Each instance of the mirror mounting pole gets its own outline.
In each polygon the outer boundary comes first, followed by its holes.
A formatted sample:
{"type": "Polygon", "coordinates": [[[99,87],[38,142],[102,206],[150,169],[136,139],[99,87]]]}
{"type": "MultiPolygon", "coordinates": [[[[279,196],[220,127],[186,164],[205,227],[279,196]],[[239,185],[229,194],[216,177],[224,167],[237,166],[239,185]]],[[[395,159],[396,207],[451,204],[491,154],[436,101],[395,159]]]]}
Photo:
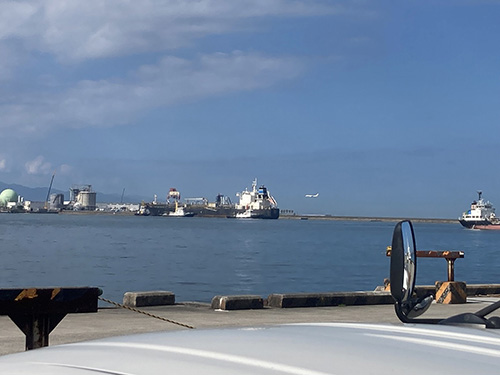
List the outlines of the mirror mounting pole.
{"type": "Polygon", "coordinates": [[[476,312],[475,315],[476,315],[483,318],[487,315],[496,310],[500,308],[500,300],[476,312]]]}
{"type": "MultiPolygon", "coordinates": [[[[435,319],[431,318],[423,318],[415,319],[408,317],[408,311],[411,311],[413,306],[417,304],[417,301],[414,301],[414,303],[405,308],[398,301],[395,305],[395,311],[397,316],[401,322],[406,323],[432,324],[438,324],[443,320],[438,318],[435,319]]],[[[424,306],[424,312],[428,307],[429,305],[424,306]]],[[[429,296],[428,298],[433,296],[429,296]]]]}
{"type": "Polygon", "coordinates": [[[395,305],[395,311],[398,318],[404,323],[411,323],[411,320],[407,318],[407,316],[403,313],[403,309],[400,302],[396,302],[395,305]]]}

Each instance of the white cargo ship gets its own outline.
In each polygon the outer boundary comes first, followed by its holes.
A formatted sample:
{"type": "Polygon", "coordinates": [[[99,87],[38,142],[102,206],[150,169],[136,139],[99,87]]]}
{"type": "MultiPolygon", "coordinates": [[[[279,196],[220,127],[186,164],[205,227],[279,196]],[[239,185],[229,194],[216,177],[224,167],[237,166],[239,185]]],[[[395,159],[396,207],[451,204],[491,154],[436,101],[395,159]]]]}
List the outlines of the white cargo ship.
{"type": "Polygon", "coordinates": [[[500,230],[500,220],[495,213],[495,209],[492,204],[488,201],[482,199],[482,192],[478,190],[478,199],[472,202],[469,210],[463,213],[459,219],[460,224],[467,228],[471,229],[500,230]]]}

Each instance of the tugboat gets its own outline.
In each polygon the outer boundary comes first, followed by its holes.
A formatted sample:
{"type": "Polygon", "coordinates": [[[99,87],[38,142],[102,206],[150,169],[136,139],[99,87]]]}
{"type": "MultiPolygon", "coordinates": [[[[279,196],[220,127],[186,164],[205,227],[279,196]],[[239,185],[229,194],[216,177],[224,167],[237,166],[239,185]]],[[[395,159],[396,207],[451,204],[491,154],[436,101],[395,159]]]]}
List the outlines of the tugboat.
{"type": "Polygon", "coordinates": [[[187,212],[184,210],[184,206],[180,206],[177,201],[176,203],[175,201],[175,209],[176,210],[163,213],[162,216],[181,217],[192,217],[194,216],[194,212],[187,212]]]}
{"type": "Polygon", "coordinates": [[[229,218],[235,217],[236,218],[240,218],[247,219],[256,218],[256,216],[251,209],[248,209],[247,211],[241,212],[236,213],[235,216],[229,216],[229,218]]]}
{"type": "Polygon", "coordinates": [[[469,229],[498,230],[500,230],[500,218],[496,217],[495,209],[491,203],[482,199],[482,191],[478,191],[478,200],[474,200],[471,204],[470,209],[462,214],[462,215],[459,219],[460,224],[465,227],[469,229]]]}

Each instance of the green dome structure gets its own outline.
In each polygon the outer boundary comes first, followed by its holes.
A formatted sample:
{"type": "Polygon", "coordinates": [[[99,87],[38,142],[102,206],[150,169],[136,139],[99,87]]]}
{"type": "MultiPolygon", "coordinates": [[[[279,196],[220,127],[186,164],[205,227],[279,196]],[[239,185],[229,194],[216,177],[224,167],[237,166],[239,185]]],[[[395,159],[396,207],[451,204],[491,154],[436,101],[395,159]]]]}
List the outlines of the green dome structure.
{"type": "Polygon", "coordinates": [[[10,189],[4,189],[0,194],[0,206],[7,206],[7,203],[12,202],[17,202],[18,200],[18,195],[14,190],[10,189]]]}

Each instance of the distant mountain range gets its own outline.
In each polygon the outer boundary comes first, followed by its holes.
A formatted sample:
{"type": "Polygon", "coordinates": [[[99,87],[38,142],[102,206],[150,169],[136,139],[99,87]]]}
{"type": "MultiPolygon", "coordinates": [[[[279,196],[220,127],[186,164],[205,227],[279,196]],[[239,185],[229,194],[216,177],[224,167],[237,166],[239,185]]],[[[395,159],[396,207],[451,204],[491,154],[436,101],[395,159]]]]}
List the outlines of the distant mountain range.
{"type": "MultiPolygon", "coordinates": [[[[38,201],[45,201],[47,197],[48,187],[39,187],[33,188],[15,184],[8,184],[0,181],[0,192],[8,188],[13,189],[18,195],[23,196],[25,200],[38,201]]],[[[96,192],[96,199],[98,203],[117,203],[121,201],[121,194],[109,194],[96,192]]],[[[148,200],[143,197],[137,196],[124,195],[123,199],[123,203],[138,203],[144,200],[148,200]]],[[[67,191],[63,191],[52,188],[51,190],[51,194],[64,194],[64,199],[69,201],[69,188],[67,191]]]]}

